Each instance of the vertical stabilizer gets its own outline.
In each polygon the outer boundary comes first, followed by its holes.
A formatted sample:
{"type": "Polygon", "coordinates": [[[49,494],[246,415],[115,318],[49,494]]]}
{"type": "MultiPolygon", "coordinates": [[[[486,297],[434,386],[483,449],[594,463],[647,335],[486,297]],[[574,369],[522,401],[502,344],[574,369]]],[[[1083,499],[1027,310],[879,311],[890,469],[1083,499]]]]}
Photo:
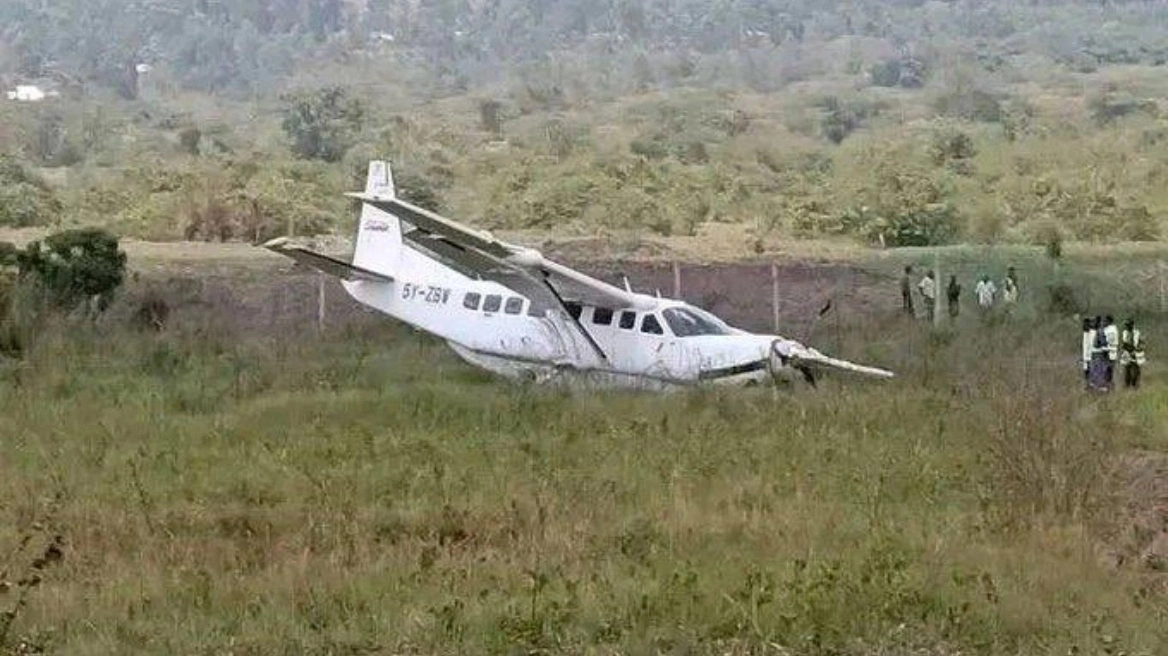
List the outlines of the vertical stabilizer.
{"type": "MultiPolygon", "coordinates": [[[[401,224],[397,217],[364,203],[362,206],[353,260],[353,265],[389,276],[393,276],[400,262],[402,245],[401,224]]],[[[387,161],[370,161],[364,193],[385,198],[394,198],[395,194],[391,168],[387,161]]]]}
{"type": "Polygon", "coordinates": [[[368,195],[374,195],[384,198],[395,198],[395,193],[394,184],[391,167],[387,161],[371,161],[368,168],[367,180],[364,192],[368,195]]]}

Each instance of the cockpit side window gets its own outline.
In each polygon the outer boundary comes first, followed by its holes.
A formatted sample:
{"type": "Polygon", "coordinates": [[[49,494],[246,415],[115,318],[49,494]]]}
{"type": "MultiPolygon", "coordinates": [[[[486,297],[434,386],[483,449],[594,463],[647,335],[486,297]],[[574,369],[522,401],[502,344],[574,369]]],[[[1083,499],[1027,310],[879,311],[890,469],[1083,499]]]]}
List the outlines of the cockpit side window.
{"type": "Polygon", "coordinates": [[[630,330],[634,329],[636,322],[636,312],[631,310],[626,310],[621,313],[619,320],[619,327],[622,329],[630,330]]]}
{"type": "Polygon", "coordinates": [[[484,312],[491,313],[497,312],[500,308],[502,304],[502,299],[501,295],[487,295],[484,300],[482,309],[484,312]]]}
{"type": "Polygon", "coordinates": [[[473,292],[468,292],[464,297],[463,304],[465,308],[478,311],[481,300],[481,294],[473,292]]]}
{"type": "Polygon", "coordinates": [[[661,335],[665,333],[661,325],[654,314],[646,314],[642,321],[641,328],[641,332],[651,334],[661,335]]]}
{"type": "Polygon", "coordinates": [[[515,315],[520,314],[522,310],[524,301],[521,297],[508,297],[505,303],[504,308],[505,313],[515,315]]]}
{"type": "Polygon", "coordinates": [[[673,333],[679,337],[685,337],[705,335],[726,335],[731,333],[727,326],[718,321],[714,318],[705,316],[701,313],[692,311],[688,308],[677,307],[665,309],[662,313],[663,317],[673,333]]]}
{"type": "Polygon", "coordinates": [[[593,323],[599,325],[610,325],[612,322],[614,311],[607,308],[597,307],[593,309],[592,318],[593,323]]]}

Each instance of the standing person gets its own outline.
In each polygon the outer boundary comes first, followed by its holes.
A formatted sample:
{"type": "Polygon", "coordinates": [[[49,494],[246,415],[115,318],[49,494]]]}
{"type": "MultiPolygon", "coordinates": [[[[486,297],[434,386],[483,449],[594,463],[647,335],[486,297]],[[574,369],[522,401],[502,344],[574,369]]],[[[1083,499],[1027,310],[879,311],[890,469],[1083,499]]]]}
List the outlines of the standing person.
{"type": "Polygon", "coordinates": [[[1142,336],[1139,330],[1134,327],[1134,320],[1129,318],[1124,321],[1124,329],[1121,335],[1121,346],[1120,359],[1124,369],[1124,384],[1126,388],[1139,388],[1142,367],[1146,360],[1142,336]]]}
{"type": "Polygon", "coordinates": [[[933,270],[928,270],[925,276],[918,282],[918,289],[923,298],[926,312],[926,318],[932,322],[934,316],[937,290],[937,286],[933,270]]]}
{"type": "Polygon", "coordinates": [[[1110,391],[1109,369],[1110,369],[1106,337],[1102,318],[1096,316],[1093,322],[1093,339],[1089,369],[1089,388],[1096,391],[1110,391]]]}
{"type": "Polygon", "coordinates": [[[912,266],[907,264],[904,268],[904,272],[901,278],[901,285],[902,307],[904,312],[910,317],[915,317],[911,287],[912,266]]]}
{"type": "Polygon", "coordinates": [[[983,275],[975,287],[975,293],[979,308],[984,315],[992,308],[997,290],[995,285],[988,275],[983,275]]]}
{"type": "Polygon", "coordinates": [[[1006,276],[1003,282],[1003,299],[1006,306],[1011,308],[1018,300],[1019,291],[1016,272],[1014,266],[1008,267],[1006,276]]]}
{"type": "Polygon", "coordinates": [[[947,288],[948,313],[951,318],[956,318],[959,314],[959,301],[961,290],[961,286],[957,281],[956,275],[951,275],[947,288]]]}
{"type": "Polygon", "coordinates": [[[1118,357],[1120,336],[1119,331],[1111,315],[1107,315],[1104,320],[1103,325],[1103,332],[1105,339],[1107,359],[1108,363],[1107,380],[1109,389],[1113,384],[1114,375],[1118,362],[1118,357]]]}
{"type": "Polygon", "coordinates": [[[1082,324],[1082,331],[1081,360],[1084,382],[1089,390],[1091,385],[1090,376],[1090,367],[1094,346],[1095,336],[1094,323],[1090,317],[1084,317],[1082,324]]]}

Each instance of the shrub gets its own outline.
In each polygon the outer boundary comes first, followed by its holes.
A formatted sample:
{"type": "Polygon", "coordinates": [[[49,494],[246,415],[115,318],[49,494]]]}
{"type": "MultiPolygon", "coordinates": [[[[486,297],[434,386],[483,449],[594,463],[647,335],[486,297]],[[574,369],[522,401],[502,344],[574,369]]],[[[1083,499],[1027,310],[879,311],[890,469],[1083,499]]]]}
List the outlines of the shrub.
{"type": "Polygon", "coordinates": [[[901,64],[899,59],[887,59],[873,65],[870,69],[869,73],[873,85],[881,87],[894,87],[899,85],[901,73],[901,64]]]}
{"type": "Polygon", "coordinates": [[[285,107],[283,111],[282,127],[292,142],[292,150],[298,157],[335,162],[340,161],[355,139],[362,126],[365,113],[364,106],[359,100],[350,97],[345,89],[336,86],[312,91],[307,91],[284,96],[285,107]]]}
{"type": "Polygon", "coordinates": [[[918,88],[924,85],[926,74],[926,68],[923,62],[914,58],[897,58],[884,60],[873,65],[868,72],[873,86],[890,87],[918,88]]]}
{"type": "Polygon", "coordinates": [[[972,121],[991,123],[1002,123],[1004,114],[1002,103],[994,94],[975,88],[960,88],[953,91],[943,94],[934,101],[934,109],[940,115],[972,121]]]}
{"type": "Polygon", "coordinates": [[[960,234],[960,217],[956,208],[947,202],[929,204],[915,208],[909,208],[893,214],[876,225],[876,232],[884,237],[885,243],[890,246],[930,246],[950,243],[960,234]]]}
{"type": "Polygon", "coordinates": [[[1155,101],[1135,98],[1129,94],[1113,92],[1105,92],[1094,96],[1088,102],[1088,111],[1093,121],[1100,126],[1106,126],[1126,116],[1141,112],[1154,116],[1159,112],[1155,101]]]}
{"type": "Polygon", "coordinates": [[[876,108],[862,103],[845,103],[835,96],[827,96],[817,104],[823,112],[820,122],[820,129],[823,136],[833,144],[839,144],[855,130],[862,126],[865,120],[876,113],[876,108]]]}
{"type": "Polygon", "coordinates": [[[18,260],[19,250],[15,245],[10,242],[0,242],[0,267],[6,267],[15,266],[18,260]]]}
{"type": "Polygon", "coordinates": [[[957,161],[969,160],[976,156],[976,148],[968,134],[960,130],[950,129],[935,133],[930,146],[930,155],[934,163],[939,166],[957,161]]]}
{"type": "Polygon", "coordinates": [[[61,205],[45,181],[35,175],[14,158],[0,154],[0,226],[15,227],[26,227],[50,224],[62,210],[61,205]]]}
{"type": "Polygon", "coordinates": [[[202,139],[202,133],[200,129],[191,125],[181,130],[178,135],[180,145],[183,151],[191,155],[198,155],[200,152],[200,143],[202,139]]]}
{"type": "Polygon", "coordinates": [[[17,257],[21,278],[34,277],[43,287],[50,302],[58,308],[70,310],[85,302],[87,313],[94,314],[104,311],[123,282],[125,274],[126,254],[119,249],[117,237],[101,229],[75,229],[52,234],[42,242],[31,242],[17,257]]]}
{"type": "Polygon", "coordinates": [[[24,182],[0,187],[0,226],[17,227],[25,227],[43,225],[51,223],[61,209],[59,203],[49,194],[24,182]]]}

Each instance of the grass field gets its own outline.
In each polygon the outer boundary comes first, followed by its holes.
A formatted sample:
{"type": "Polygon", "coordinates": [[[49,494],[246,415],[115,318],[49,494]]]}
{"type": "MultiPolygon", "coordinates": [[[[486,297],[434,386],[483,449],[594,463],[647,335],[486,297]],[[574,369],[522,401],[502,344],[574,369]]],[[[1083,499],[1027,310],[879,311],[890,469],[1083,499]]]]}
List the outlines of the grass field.
{"type": "MultiPolygon", "coordinates": [[[[0,364],[0,599],[2,648],[10,652],[240,654],[297,653],[1156,654],[1168,640],[1168,582],[1156,543],[1168,514],[1168,486],[1133,488],[1158,470],[1168,449],[1166,378],[1152,365],[1141,392],[1091,397],[1079,390],[1076,322],[1027,311],[989,327],[970,319],[953,332],[937,333],[889,314],[850,321],[838,329],[841,351],[900,372],[890,384],[829,380],[819,391],[695,391],[664,395],[571,392],[506,385],[468,370],[439,344],[391,326],[364,332],[336,330],[323,337],[247,338],[174,326],[162,334],[139,334],[111,325],[47,329],[23,362],[0,364]]],[[[1163,323],[1146,321],[1154,364],[1163,323]]]]}

